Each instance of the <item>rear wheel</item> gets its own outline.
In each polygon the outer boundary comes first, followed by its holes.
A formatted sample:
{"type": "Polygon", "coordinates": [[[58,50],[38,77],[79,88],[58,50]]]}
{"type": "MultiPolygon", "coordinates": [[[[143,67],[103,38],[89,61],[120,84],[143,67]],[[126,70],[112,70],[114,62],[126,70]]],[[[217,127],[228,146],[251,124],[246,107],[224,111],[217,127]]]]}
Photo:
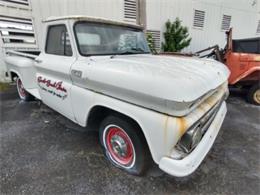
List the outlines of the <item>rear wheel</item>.
{"type": "Polygon", "coordinates": [[[260,84],[258,83],[254,85],[249,89],[247,96],[247,98],[250,104],[251,103],[259,106],[260,104],[260,84]]]}
{"type": "Polygon", "coordinates": [[[25,101],[29,101],[33,99],[33,96],[29,93],[26,91],[20,78],[19,77],[16,79],[17,89],[18,93],[20,98],[21,99],[25,101]]]}
{"type": "Polygon", "coordinates": [[[124,170],[131,174],[138,175],[143,174],[147,165],[147,155],[146,144],[143,140],[139,130],[134,124],[129,121],[117,116],[107,116],[102,123],[100,128],[99,135],[100,141],[107,159],[114,165],[119,168],[124,170]]]}

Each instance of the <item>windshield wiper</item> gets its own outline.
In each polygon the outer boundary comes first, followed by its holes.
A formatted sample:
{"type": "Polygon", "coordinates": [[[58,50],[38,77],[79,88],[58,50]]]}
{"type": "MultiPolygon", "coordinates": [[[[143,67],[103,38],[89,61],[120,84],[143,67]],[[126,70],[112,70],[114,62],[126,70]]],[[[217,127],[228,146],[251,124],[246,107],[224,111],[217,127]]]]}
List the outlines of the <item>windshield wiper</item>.
{"type": "Polygon", "coordinates": [[[123,51],[123,52],[112,55],[111,58],[113,58],[117,55],[123,55],[136,54],[140,54],[149,53],[149,52],[142,50],[144,49],[138,48],[131,48],[131,49],[123,51]]]}
{"type": "Polygon", "coordinates": [[[115,54],[110,57],[111,59],[118,55],[125,55],[132,54],[136,54],[136,52],[126,51],[123,52],[115,54]]]}
{"type": "Polygon", "coordinates": [[[130,49],[118,54],[118,55],[131,54],[141,54],[139,52],[143,53],[147,53],[147,52],[140,48],[132,48],[130,49]]]}
{"type": "Polygon", "coordinates": [[[137,53],[130,50],[129,50],[122,52],[115,55],[124,55],[131,54],[135,54],[137,53]]]}

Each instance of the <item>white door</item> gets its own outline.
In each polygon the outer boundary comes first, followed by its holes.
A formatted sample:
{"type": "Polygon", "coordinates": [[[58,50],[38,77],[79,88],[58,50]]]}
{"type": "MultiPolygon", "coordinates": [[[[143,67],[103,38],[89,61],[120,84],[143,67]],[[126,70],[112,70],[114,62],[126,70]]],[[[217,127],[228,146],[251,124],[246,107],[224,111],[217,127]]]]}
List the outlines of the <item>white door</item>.
{"type": "Polygon", "coordinates": [[[68,32],[65,24],[60,24],[56,25],[48,26],[47,34],[45,50],[37,59],[36,65],[37,69],[37,82],[41,98],[44,103],[55,110],[74,121],[74,115],[72,110],[71,101],[71,90],[72,82],[70,76],[70,70],[72,65],[76,59],[75,55],[73,54],[68,32]]]}

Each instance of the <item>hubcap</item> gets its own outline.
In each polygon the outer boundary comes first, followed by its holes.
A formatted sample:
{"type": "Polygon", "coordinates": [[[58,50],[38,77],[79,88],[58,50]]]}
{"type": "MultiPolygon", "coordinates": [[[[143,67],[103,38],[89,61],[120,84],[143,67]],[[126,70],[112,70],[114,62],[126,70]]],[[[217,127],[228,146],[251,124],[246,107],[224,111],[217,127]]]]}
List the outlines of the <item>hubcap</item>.
{"type": "Polygon", "coordinates": [[[17,83],[18,87],[18,91],[21,97],[25,97],[25,90],[22,83],[20,78],[19,77],[17,83]]]}
{"type": "Polygon", "coordinates": [[[122,158],[122,157],[126,157],[127,153],[127,145],[124,139],[121,137],[117,135],[113,135],[115,136],[112,136],[111,141],[112,148],[115,153],[122,158]]]}
{"type": "Polygon", "coordinates": [[[255,93],[254,92],[254,97],[255,103],[256,101],[259,105],[260,103],[260,89],[257,89],[255,93]]]}
{"type": "Polygon", "coordinates": [[[128,135],[127,135],[125,131],[120,128],[115,126],[112,126],[108,128],[106,132],[106,145],[109,153],[114,161],[118,164],[125,166],[131,165],[134,159],[134,150],[132,142],[128,135]]]}

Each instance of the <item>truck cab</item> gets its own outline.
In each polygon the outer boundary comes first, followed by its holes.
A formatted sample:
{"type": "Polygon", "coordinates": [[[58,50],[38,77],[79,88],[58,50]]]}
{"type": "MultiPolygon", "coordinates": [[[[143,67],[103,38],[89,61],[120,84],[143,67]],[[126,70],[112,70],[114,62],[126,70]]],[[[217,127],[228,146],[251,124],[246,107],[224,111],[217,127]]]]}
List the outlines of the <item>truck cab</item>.
{"type": "Polygon", "coordinates": [[[259,85],[260,77],[260,37],[244,39],[232,39],[232,27],[227,33],[226,31],[227,37],[227,45],[225,51],[224,58],[224,62],[230,70],[229,85],[242,88],[247,89],[247,98],[249,102],[256,105],[260,106],[260,83],[259,85]]]}
{"type": "Polygon", "coordinates": [[[160,56],[152,55],[148,46],[143,30],[141,26],[109,20],[84,16],[68,16],[64,17],[53,17],[45,20],[45,31],[44,48],[39,55],[25,54],[10,51],[5,60],[9,66],[9,70],[13,78],[17,83],[18,92],[22,100],[30,100],[33,95],[45,104],[79,125],[99,131],[100,143],[108,160],[115,166],[132,174],[140,175],[147,169],[150,157],[155,161],[162,170],[172,175],[180,177],[187,176],[196,170],[212,146],[224,119],[226,112],[225,100],[228,95],[227,81],[229,74],[228,69],[222,64],[213,60],[194,57],[170,56],[160,56]]]}

